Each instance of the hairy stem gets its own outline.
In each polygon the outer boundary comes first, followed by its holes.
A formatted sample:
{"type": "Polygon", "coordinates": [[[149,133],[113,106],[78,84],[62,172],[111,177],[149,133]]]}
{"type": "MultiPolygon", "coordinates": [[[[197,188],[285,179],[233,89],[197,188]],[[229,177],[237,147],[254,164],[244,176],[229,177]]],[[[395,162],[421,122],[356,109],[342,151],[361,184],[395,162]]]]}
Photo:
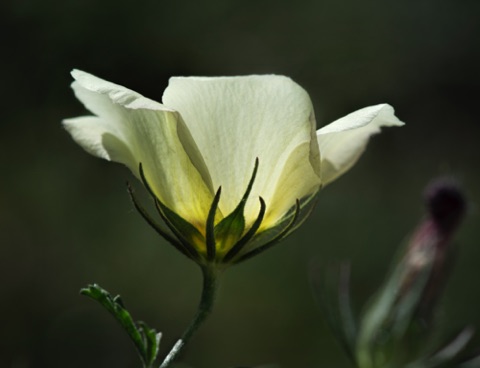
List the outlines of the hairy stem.
{"type": "Polygon", "coordinates": [[[179,340],[177,341],[160,366],[160,368],[167,368],[177,357],[184,346],[188,343],[190,339],[211,313],[215,299],[217,287],[218,286],[217,281],[218,270],[213,267],[206,266],[202,266],[203,282],[203,286],[201,298],[197,311],[192,321],[179,340]]]}

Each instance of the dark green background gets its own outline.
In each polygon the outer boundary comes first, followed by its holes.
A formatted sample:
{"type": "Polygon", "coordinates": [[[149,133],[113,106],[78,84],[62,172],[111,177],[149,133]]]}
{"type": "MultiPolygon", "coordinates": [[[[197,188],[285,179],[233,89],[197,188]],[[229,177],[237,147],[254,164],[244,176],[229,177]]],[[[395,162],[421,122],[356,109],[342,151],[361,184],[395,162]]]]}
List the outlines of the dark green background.
{"type": "Polygon", "coordinates": [[[138,91],[159,101],[170,75],[236,75],[258,73],[286,74],[310,91],[319,127],[358,108],[387,101],[407,125],[400,129],[390,129],[374,139],[356,167],[322,192],[315,213],[301,229],[277,248],[225,273],[215,312],[184,354],[184,362],[199,368],[222,368],[278,362],[284,367],[348,367],[346,359],[328,332],[324,319],[313,303],[307,278],[308,263],[314,258],[325,260],[350,259],[353,263],[353,289],[358,307],[379,284],[395,250],[422,216],[421,192],[424,185],[437,175],[458,176],[470,197],[470,212],[454,241],[461,251],[447,292],[443,317],[447,331],[469,322],[479,327],[480,234],[478,208],[480,176],[478,171],[480,131],[477,108],[480,96],[480,2],[476,0],[438,0],[208,1],[8,0],[0,4],[1,69],[0,202],[0,366],[11,368],[139,367],[133,347],[118,326],[100,307],[78,293],[79,289],[92,281],[123,297],[135,318],[143,319],[164,332],[163,351],[177,338],[193,313],[200,293],[200,274],[195,266],[158,238],[134,211],[125,190],[125,179],[133,180],[127,169],[86,155],[60,126],[61,119],[86,113],[71,93],[69,70],[79,68],[138,91]]]}

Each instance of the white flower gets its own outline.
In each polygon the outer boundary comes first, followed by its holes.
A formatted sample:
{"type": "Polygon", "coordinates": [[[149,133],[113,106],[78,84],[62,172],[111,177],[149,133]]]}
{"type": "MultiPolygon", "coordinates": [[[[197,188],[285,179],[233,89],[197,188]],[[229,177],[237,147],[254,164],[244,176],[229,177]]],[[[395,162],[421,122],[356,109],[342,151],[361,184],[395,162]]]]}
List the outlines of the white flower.
{"type": "MultiPolygon", "coordinates": [[[[167,225],[174,225],[174,233],[183,247],[193,249],[197,257],[204,259],[209,251],[208,238],[215,243],[208,257],[219,261],[252,229],[249,239],[242,241],[250,244],[269,230],[294,225],[288,219],[299,212],[298,205],[313,197],[321,187],[336,179],[353,165],[363,151],[371,135],[380,131],[380,126],[399,126],[403,124],[396,118],[392,107],[385,104],[363,108],[316,131],[313,108],[307,92],[289,78],[275,75],[256,75],[240,77],[173,77],[163,95],[163,103],[156,102],[126,88],[103,80],[81,71],[75,70],[71,73],[76,81],[71,85],[77,97],[94,115],[64,120],[64,125],[77,143],[90,153],[101,158],[125,164],[137,177],[141,178],[157,199],[160,212],[167,217],[167,225]],[[175,234],[175,223],[190,224],[190,234],[175,234]]],[[[250,246],[235,252],[236,259],[254,249],[250,246]]]]}

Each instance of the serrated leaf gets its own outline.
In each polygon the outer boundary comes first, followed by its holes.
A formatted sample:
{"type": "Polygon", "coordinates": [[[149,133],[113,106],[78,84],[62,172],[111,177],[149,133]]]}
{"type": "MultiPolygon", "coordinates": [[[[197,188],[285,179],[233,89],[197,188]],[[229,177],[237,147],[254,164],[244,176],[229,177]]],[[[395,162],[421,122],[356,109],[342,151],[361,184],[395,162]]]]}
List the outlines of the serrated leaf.
{"type": "Polygon", "coordinates": [[[156,330],[149,327],[143,322],[138,322],[139,329],[142,334],[144,342],[146,354],[147,366],[150,367],[154,362],[158,354],[160,341],[161,337],[161,333],[157,333],[156,330]]]}
{"type": "Polygon", "coordinates": [[[159,343],[161,334],[150,328],[144,323],[139,323],[139,328],[134,322],[129,312],[125,309],[124,304],[119,295],[112,297],[110,293],[98,285],[94,284],[87,287],[88,288],[81,289],[80,293],[93,299],[98,302],[116,319],[126,332],[134,344],[141,359],[145,367],[151,367],[158,353],[159,343]]]}

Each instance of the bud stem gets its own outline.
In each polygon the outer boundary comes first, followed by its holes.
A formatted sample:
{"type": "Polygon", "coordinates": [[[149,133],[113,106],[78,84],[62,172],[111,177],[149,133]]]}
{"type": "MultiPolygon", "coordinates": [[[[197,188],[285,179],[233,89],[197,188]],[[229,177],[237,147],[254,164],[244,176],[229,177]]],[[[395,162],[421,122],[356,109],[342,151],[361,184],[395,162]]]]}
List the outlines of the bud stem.
{"type": "Polygon", "coordinates": [[[189,341],[192,336],[205,321],[210,314],[212,310],[216,295],[218,284],[217,280],[218,270],[213,266],[206,265],[201,267],[203,276],[203,287],[200,302],[196,313],[190,324],[183,334],[181,338],[177,341],[160,366],[160,368],[167,368],[175,360],[182,349],[189,341]]]}

